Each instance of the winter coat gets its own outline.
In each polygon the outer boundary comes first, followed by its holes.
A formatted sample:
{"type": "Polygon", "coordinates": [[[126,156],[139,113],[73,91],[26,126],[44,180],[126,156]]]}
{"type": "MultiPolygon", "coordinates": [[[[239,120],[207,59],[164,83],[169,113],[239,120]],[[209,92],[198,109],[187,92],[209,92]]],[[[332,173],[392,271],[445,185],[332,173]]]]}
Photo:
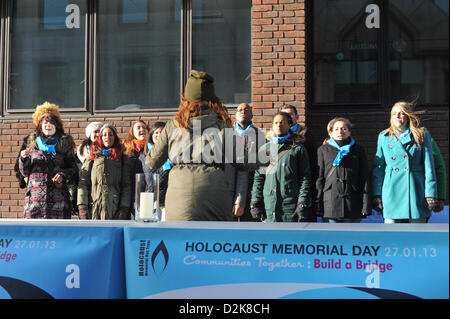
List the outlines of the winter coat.
{"type": "Polygon", "coordinates": [[[74,152],[75,144],[72,137],[68,135],[61,136],[56,147],[56,155],[41,151],[37,145],[36,138],[36,134],[32,133],[27,140],[27,146],[31,151],[29,157],[25,158],[20,157],[19,162],[19,170],[22,175],[28,179],[25,197],[24,214],[24,218],[62,219],[71,217],[72,213],[72,206],[70,194],[67,186],[69,182],[78,178],[78,168],[76,164],[76,157],[74,152]],[[62,183],[53,183],[52,178],[58,173],[64,176],[62,183]]]}
{"type": "MultiPolygon", "coordinates": [[[[244,214],[238,218],[241,221],[260,221],[260,219],[254,219],[251,215],[250,210],[251,196],[251,192],[253,184],[254,176],[254,172],[250,172],[246,170],[240,170],[229,164],[225,166],[225,173],[228,179],[232,196],[233,201],[233,205],[239,205],[244,208],[244,214]]],[[[262,147],[265,142],[264,132],[254,126],[253,128],[254,131],[257,136],[255,136],[256,141],[260,142],[262,147]]],[[[234,216],[234,220],[238,220],[236,216],[234,216]]]]}
{"type": "Polygon", "coordinates": [[[28,135],[24,137],[23,140],[19,153],[16,159],[14,167],[15,175],[19,183],[19,187],[23,189],[27,187],[27,180],[21,173],[19,168],[20,154],[22,151],[26,149],[27,145],[27,141],[29,136],[28,135]]]}
{"type": "Polygon", "coordinates": [[[432,144],[432,149],[435,167],[436,177],[437,183],[438,199],[445,200],[447,196],[446,190],[447,188],[447,179],[445,163],[439,148],[437,144],[434,140],[435,139],[431,138],[432,144]]]}
{"type": "MultiPolygon", "coordinates": [[[[308,135],[308,130],[299,124],[295,132],[298,135],[303,137],[301,143],[305,148],[309,157],[311,180],[312,183],[317,180],[318,176],[317,157],[317,146],[308,135]]],[[[310,207],[306,208],[302,213],[301,220],[299,221],[306,222],[317,222],[317,217],[315,213],[315,200],[310,207]]],[[[311,194],[312,198],[316,198],[317,194],[316,195],[316,190],[313,185],[311,188],[311,194]]]]}
{"type": "Polygon", "coordinates": [[[87,159],[85,158],[89,158],[89,150],[88,145],[92,143],[91,142],[88,137],[82,141],[82,142],[77,148],[76,154],[81,164],[87,159]]]}
{"type": "Polygon", "coordinates": [[[232,221],[232,200],[227,178],[224,172],[224,161],[223,157],[225,145],[224,141],[225,125],[219,118],[217,114],[209,110],[203,109],[201,115],[190,119],[190,126],[186,129],[180,129],[174,120],[169,121],[162,131],[154,147],[147,154],[146,163],[152,169],[159,169],[169,157],[173,166],[170,172],[165,204],[167,221],[186,221],[190,220],[201,221],[232,221]],[[193,137],[195,128],[200,123],[204,140],[204,146],[199,143],[194,143],[193,137]],[[218,157],[213,161],[211,157],[205,158],[204,155],[214,154],[218,157]],[[205,138],[208,133],[214,134],[205,138]]]}
{"type": "Polygon", "coordinates": [[[105,220],[118,219],[118,210],[129,211],[131,200],[131,187],[130,164],[127,160],[126,156],[122,154],[119,161],[116,161],[104,156],[99,152],[95,151],[96,157],[93,161],[88,157],[84,162],[81,169],[78,187],[78,205],[88,205],[90,208],[91,218],[97,220],[105,220]]]}
{"type": "Polygon", "coordinates": [[[295,213],[298,203],[311,204],[311,191],[310,168],[308,155],[306,149],[300,143],[296,135],[287,139],[284,143],[276,144],[272,142],[267,143],[262,147],[269,151],[273,146],[276,150],[275,154],[271,154],[270,157],[276,159],[279,153],[288,148],[288,150],[276,163],[274,166],[269,165],[256,171],[254,175],[254,181],[252,191],[252,203],[264,203],[265,210],[268,222],[291,222],[298,221],[299,217],[295,213]]]}
{"type": "Polygon", "coordinates": [[[383,132],[378,136],[377,150],[373,162],[372,185],[374,196],[381,196],[383,207],[383,214],[384,218],[393,219],[412,219],[425,218],[431,216],[431,211],[427,209],[426,197],[437,198],[437,186],[432,149],[431,138],[428,131],[424,129],[424,140],[420,148],[415,145],[412,133],[407,136],[402,142],[396,137],[390,137],[388,132],[383,132]]]}
{"type": "MultiPolygon", "coordinates": [[[[135,196],[135,188],[136,174],[140,174],[144,173],[145,174],[142,161],[141,162],[140,157],[141,153],[134,150],[132,155],[125,153],[123,155],[126,159],[126,161],[129,167],[130,185],[130,200],[129,213],[130,217],[134,218],[135,210],[134,212],[135,196]]],[[[146,184],[150,178],[147,173],[145,176],[146,184]]]]}
{"type": "Polygon", "coordinates": [[[356,143],[350,148],[350,152],[342,158],[340,165],[333,168],[333,162],[339,152],[337,148],[329,144],[325,144],[320,146],[317,151],[319,174],[316,184],[318,207],[323,206],[323,218],[338,219],[360,219],[365,217],[361,213],[371,214],[371,202],[369,188],[369,172],[367,159],[365,151],[363,147],[356,143]]]}

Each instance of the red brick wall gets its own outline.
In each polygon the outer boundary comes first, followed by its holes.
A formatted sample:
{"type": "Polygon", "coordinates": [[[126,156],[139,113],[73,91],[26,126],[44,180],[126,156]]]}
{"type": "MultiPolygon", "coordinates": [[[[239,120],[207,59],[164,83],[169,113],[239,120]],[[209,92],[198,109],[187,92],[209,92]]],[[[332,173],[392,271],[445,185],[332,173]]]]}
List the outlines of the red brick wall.
{"type": "MultiPolygon", "coordinates": [[[[307,106],[306,87],[306,53],[305,0],[252,0],[252,100],[255,116],[254,121],[258,126],[269,128],[272,116],[281,105],[288,103],[296,106],[300,115],[300,121],[308,126],[310,138],[319,145],[327,135],[326,125],[330,119],[338,115],[347,117],[355,124],[352,134],[366,148],[370,162],[375,152],[378,133],[388,125],[388,114],[384,112],[347,112],[337,111],[323,112],[307,106]]],[[[15,117],[8,116],[0,118],[0,218],[21,218],[23,210],[24,190],[19,188],[13,169],[14,163],[23,137],[34,129],[31,119],[31,113],[25,116],[15,117]]],[[[120,116],[108,117],[81,115],[75,116],[63,115],[66,132],[72,135],[78,144],[84,137],[84,129],[89,121],[101,121],[108,122],[116,126],[122,138],[125,137],[131,124],[138,116],[120,116]]],[[[423,125],[427,127],[440,147],[448,168],[448,132],[449,112],[445,110],[431,110],[422,117],[423,125]]],[[[150,114],[142,119],[151,122],[158,120],[167,120],[173,114],[167,113],[162,117],[150,114]]]]}
{"type": "MultiPolygon", "coordinates": [[[[0,118],[0,218],[22,218],[25,190],[19,188],[18,182],[15,176],[14,167],[15,161],[22,143],[23,137],[31,133],[35,127],[31,119],[31,114],[26,116],[14,117],[16,119],[4,118],[0,118]]],[[[117,129],[121,139],[125,138],[133,121],[140,118],[149,123],[149,124],[157,120],[167,121],[171,116],[156,116],[152,117],[148,116],[142,117],[123,116],[109,117],[72,116],[62,115],[65,132],[74,138],[76,145],[79,145],[85,137],[85,128],[89,122],[98,121],[107,122],[114,125],[117,129]]]]}
{"type": "Polygon", "coordinates": [[[272,116],[282,104],[291,104],[297,107],[300,117],[300,122],[305,123],[305,96],[306,92],[305,77],[306,73],[305,24],[305,1],[301,0],[252,0],[252,100],[255,116],[254,121],[262,127],[270,127],[272,116]]]}

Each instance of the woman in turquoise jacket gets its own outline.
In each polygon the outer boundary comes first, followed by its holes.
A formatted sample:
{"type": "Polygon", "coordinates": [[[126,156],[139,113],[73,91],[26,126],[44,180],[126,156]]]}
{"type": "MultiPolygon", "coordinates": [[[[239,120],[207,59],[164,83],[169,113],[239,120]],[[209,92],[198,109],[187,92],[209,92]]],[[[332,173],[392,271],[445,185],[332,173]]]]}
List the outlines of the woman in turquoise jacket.
{"type": "Polygon", "coordinates": [[[408,102],[397,102],[392,108],[389,128],[381,132],[378,138],[377,151],[373,163],[373,176],[372,183],[374,199],[374,209],[382,213],[386,223],[413,222],[426,223],[437,203],[437,185],[430,133],[425,129],[419,127],[419,119],[414,113],[412,104],[408,102]]]}

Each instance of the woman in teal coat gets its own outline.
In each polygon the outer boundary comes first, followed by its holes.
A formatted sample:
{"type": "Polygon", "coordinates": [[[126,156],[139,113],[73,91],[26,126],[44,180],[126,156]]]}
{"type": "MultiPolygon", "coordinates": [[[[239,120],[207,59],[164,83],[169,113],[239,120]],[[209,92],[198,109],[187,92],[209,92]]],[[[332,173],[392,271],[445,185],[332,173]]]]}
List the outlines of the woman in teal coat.
{"type": "Polygon", "coordinates": [[[379,134],[377,150],[373,163],[373,176],[372,183],[374,199],[374,209],[382,213],[386,223],[413,222],[426,223],[437,203],[437,185],[430,133],[425,129],[419,127],[419,119],[414,113],[412,104],[407,102],[398,102],[392,107],[391,114],[390,127],[379,134]]]}

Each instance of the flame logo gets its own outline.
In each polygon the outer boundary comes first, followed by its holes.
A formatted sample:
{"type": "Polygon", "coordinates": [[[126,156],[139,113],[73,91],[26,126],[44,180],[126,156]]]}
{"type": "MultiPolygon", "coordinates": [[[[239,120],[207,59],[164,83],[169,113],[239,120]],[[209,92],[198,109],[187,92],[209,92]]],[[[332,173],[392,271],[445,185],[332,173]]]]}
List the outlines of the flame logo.
{"type": "Polygon", "coordinates": [[[169,260],[169,256],[168,251],[163,241],[161,241],[154,251],[152,255],[151,261],[152,263],[152,267],[155,272],[154,262],[156,258],[159,253],[162,253],[164,257],[165,263],[163,270],[164,271],[167,265],[169,260]]]}
{"type": "Polygon", "coordinates": [[[42,289],[29,283],[15,278],[7,277],[0,276],[0,287],[3,287],[6,291],[11,297],[13,299],[54,299],[52,296],[42,289]]]}

